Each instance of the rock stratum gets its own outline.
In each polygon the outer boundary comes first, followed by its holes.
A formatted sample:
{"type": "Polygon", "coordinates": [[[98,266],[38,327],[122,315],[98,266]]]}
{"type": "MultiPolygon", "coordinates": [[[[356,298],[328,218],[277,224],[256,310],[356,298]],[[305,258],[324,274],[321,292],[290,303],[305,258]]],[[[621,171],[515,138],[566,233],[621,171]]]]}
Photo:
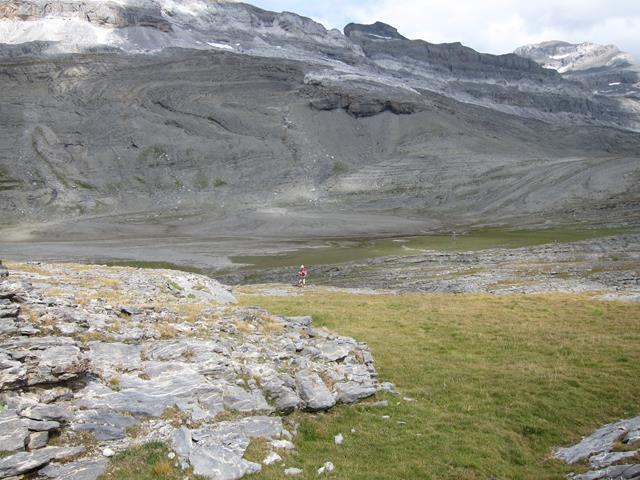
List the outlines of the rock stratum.
{"type": "Polygon", "coordinates": [[[572,474],[567,477],[571,480],[628,480],[640,478],[640,464],[636,463],[640,452],[640,416],[605,425],[573,446],[559,448],[554,451],[554,457],[568,464],[573,464],[588,460],[591,468],[588,472],[580,474],[572,474]]]}
{"type": "Polygon", "coordinates": [[[0,224],[4,239],[96,239],[145,236],[201,237],[262,235],[276,237],[412,233],[460,225],[566,223],[638,223],[639,206],[640,105],[635,95],[598,93],[590,83],[539,65],[539,54],[484,55],[458,43],[438,45],[406,38],[387,24],[348,25],[342,33],[295,14],[270,12],[242,3],[213,1],[127,0],[117,1],[0,1],[0,180],[0,224]]]}
{"type": "Polygon", "coordinates": [[[392,386],[378,382],[371,353],[364,343],[314,327],[310,317],[276,317],[260,309],[235,306],[235,297],[221,284],[205,276],[169,271],[45,264],[23,264],[0,280],[0,452],[0,479],[37,471],[39,478],[95,479],[106,470],[107,457],[132,445],[159,440],[170,445],[182,467],[204,477],[219,480],[237,479],[260,470],[261,465],[242,458],[251,441],[261,438],[269,447],[271,463],[279,449],[294,449],[296,423],[285,416],[296,410],[321,411],[360,400],[392,386]],[[46,446],[53,437],[56,446],[46,446]]]}

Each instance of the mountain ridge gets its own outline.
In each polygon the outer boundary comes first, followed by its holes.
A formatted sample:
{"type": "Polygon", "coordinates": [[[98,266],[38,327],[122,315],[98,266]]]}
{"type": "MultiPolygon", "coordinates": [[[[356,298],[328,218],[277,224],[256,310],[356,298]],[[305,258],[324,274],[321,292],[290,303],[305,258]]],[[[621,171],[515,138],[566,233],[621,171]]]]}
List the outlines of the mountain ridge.
{"type": "Polygon", "coordinates": [[[0,199],[3,227],[25,225],[26,237],[93,238],[108,235],[232,235],[314,236],[413,233],[462,225],[514,224],[521,225],[583,221],[598,223],[636,222],[640,113],[633,99],[594,94],[591,87],[518,55],[484,55],[458,43],[439,45],[405,38],[392,26],[349,24],[343,34],[295,14],[270,12],[242,3],[190,1],[180,8],[206,8],[197,15],[179,10],[170,0],[111,3],[94,18],[110,18],[111,27],[94,26],[92,21],[60,18],[93,8],[94,2],[53,1],[4,2],[19,9],[0,11],[0,39],[12,33],[13,43],[0,45],[0,88],[7,93],[0,122],[0,199]],[[125,51],[106,36],[91,37],[105,42],[78,47],[69,41],[33,37],[38,22],[52,20],[105,29],[132,45],[158,47],[125,51]],[[29,20],[14,20],[21,7],[29,20]],[[53,14],[41,16],[45,3],[53,14]]]}

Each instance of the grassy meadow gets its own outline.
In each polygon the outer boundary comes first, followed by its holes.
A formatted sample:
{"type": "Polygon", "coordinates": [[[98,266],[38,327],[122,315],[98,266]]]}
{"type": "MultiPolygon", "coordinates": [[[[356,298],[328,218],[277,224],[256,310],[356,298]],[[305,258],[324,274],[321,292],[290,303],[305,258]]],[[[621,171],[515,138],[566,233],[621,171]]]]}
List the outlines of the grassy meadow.
{"type": "MultiPolygon", "coordinates": [[[[315,324],[369,342],[382,380],[394,382],[402,396],[380,395],[390,401],[387,409],[360,404],[317,415],[299,415],[300,430],[295,442],[299,452],[284,458],[287,465],[305,468],[304,478],[317,478],[316,469],[329,460],[337,466],[328,479],[561,479],[569,472],[586,470],[586,465],[566,466],[550,458],[552,447],[570,444],[608,422],[640,413],[640,304],[595,301],[584,295],[511,295],[507,296],[406,294],[401,296],[357,295],[317,291],[294,297],[240,296],[244,305],[259,305],[281,315],[313,315],[315,324]],[[335,446],[332,437],[340,432],[346,437],[343,445],[335,446]]],[[[282,467],[266,467],[257,479],[283,478],[282,467]]]]}
{"type": "Polygon", "coordinates": [[[515,230],[496,228],[488,228],[455,233],[402,237],[370,239],[333,239],[311,244],[307,241],[301,242],[298,248],[283,254],[259,256],[234,256],[230,257],[234,263],[247,265],[245,269],[286,267],[303,264],[318,265],[340,263],[394,255],[405,255],[434,250],[443,251],[475,251],[493,248],[512,248],[529,247],[551,243],[566,243],[625,233],[628,229],[620,228],[582,228],[575,226],[529,230],[515,230]]]}

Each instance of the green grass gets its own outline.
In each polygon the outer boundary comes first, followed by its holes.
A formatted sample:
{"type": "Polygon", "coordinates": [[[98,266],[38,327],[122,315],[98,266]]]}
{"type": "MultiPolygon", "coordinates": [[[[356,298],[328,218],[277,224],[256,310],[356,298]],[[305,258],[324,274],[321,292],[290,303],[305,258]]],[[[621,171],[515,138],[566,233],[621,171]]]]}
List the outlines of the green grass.
{"type": "Polygon", "coordinates": [[[270,268],[291,266],[303,264],[316,265],[331,264],[394,255],[407,255],[418,254],[425,250],[454,251],[472,251],[493,248],[516,248],[556,242],[561,243],[573,242],[592,238],[625,233],[626,229],[607,228],[593,229],[568,227],[564,228],[528,230],[483,229],[461,234],[446,234],[377,239],[338,239],[314,243],[304,242],[299,248],[282,255],[262,256],[235,256],[230,259],[235,263],[252,265],[248,268],[270,268]]]}
{"type": "Polygon", "coordinates": [[[133,447],[122,453],[120,453],[113,457],[106,472],[98,478],[101,480],[154,480],[160,479],[167,480],[181,480],[187,477],[191,479],[199,478],[185,472],[175,465],[176,460],[170,460],[167,456],[170,450],[163,444],[158,442],[153,442],[143,445],[133,447]]]}
{"type": "MultiPolygon", "coordinates": [[[[586,471],[586,465],[567,466],[549,458],[553,447],[571,444],[609,421],[640,414],[640,304],[592,301],[586,295],[511,295],[507,296],[410,294],[399,296],[369,296],[307,291],[300,297],[241,296],[242,305],[258,305],[278,314],[298,315],[313,314],[315,324],[370,343],[381,379],[394,382],[403,395],[416,399],[411,403],[388,394],[389,408],[372,408],[362,404],[337,408],[326,414],[297,416],[301,424],[295,442],[299,453],[285,457],[286,465],[304,468],[303,478],[317,478],[315,471],[326,461],[332,461],[337,469],[327,478],[357,480],[390,479],[560,479],[571,471],[586,471]],[[338,433],[345,435],[345,445],[335,446],[331,438],[338,433]]],[[[282,479],[282,466],[266,467],[256,479],[282,479]]]]}
{"type": "Polygon", "coordinates": [[[154,269],[162,269],[175,270],[194,273],[203,273],[202,269],[183,265],[178,265],[170,262],[160,261],[122,260],[97,260],[87,263],[97,265],[103,265],[117,267],[145,268],[154,269]]]}

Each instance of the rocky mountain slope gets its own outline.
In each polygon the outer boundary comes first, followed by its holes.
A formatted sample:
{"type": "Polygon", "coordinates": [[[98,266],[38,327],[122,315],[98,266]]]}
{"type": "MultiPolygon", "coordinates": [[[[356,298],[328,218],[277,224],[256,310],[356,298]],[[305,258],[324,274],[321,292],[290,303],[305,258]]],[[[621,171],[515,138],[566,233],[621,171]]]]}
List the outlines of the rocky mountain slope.
{"type": "Polygon", "coordinates": [[[0,427],[0,479],[37,472],[39,478],[95,480],[106,469],[107,457],[130,446],[159,440],[171,445],[175,461],[201,478],[235,480],[260,470],[262,465],[243,458],[251,442],[260,440],[266,445],[265,464],[282,461],[276,452],[295,448],[295,420],[283,416],[296,410],[321,411],[367,398],[382,389],[393,389],[393,385],[379,383],[367,345],[313,326],[310,317],[278,317],[256,308],[237,307],[232,293],[208,277],[171,271],[104,268],[73,265],[12,264],[9,277],[0,277],[0,427]]]}
{"type": "Polygon", "coordinates": [[[274,13],[236,2],[124,0],[118,2],[14,0],[0,3],[0,83],[4,100],[0,108],[0,222],[7,238],[98,238],[141,235],[210,237],[224,235],[304,236],[415,232],[464,224],[530,224],[586,221],[598,223],[636,222],[639,208],[640,109],[634,99],[595,94],[591,88],[517,55],[488,56],[458,44],[437,44],[408,40],[387,24],[347,25],[344,34],[292,13],[274,13]]]}
{"type": "Polygon", "coordinates": [[[601,45],[590,43],[573,44],[559,41],[550,41],[545,43],[524,46],[515,50],[516,54],[533,60],[546,68],[556,70],[566,78],[578,81],[593,89],[595,95],[614,96],[632,101],[640,99],[640,66],[636,64],[630,55],[620,50],[615,45],[601,45]]]}

